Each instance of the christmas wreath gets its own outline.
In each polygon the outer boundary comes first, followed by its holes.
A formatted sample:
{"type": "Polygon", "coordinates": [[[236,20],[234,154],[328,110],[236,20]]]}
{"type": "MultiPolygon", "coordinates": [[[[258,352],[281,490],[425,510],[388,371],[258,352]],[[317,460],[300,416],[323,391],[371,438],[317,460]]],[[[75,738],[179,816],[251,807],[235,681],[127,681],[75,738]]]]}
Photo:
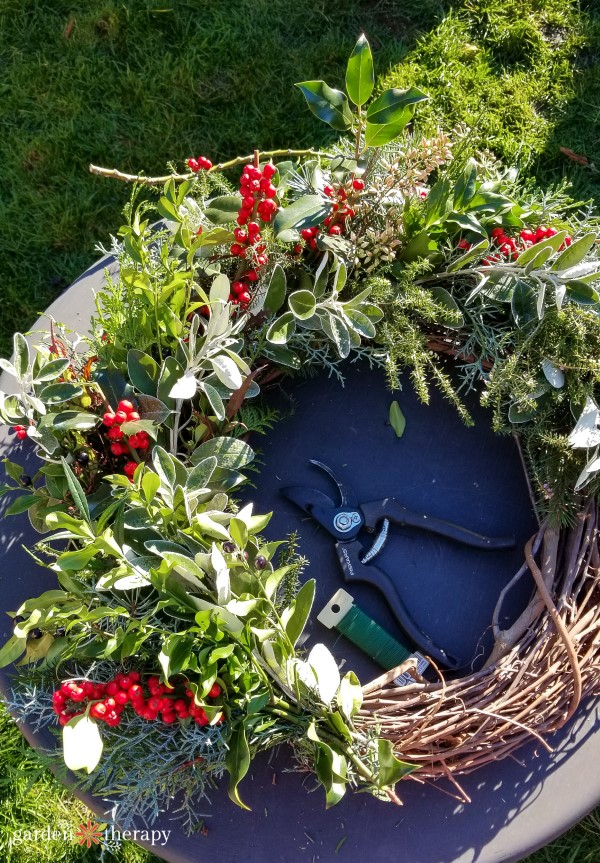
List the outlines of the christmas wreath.
{"type": "MultiPolygon", "coordinates": [[[[42,459],[34,478],[8,459],[2,494],[16,494],[6,513],[25,513],[43,537],[30,552],[36,563],[52,570],[59,584],[14,611],[14,633],[0,651],[1,665],[18,662],[10,707],[20,716],[62,732],[64,761],[96,795],[119,800],[121,824],[138,817],[150,820],[179,793],[191,824],[195,799],[227,772],[230,798],[244,807],[238,788],[256,752],[286,742],[302,768],[314,769],[331,806],[352,786],[398,803],[395,786],[403,776],[447,777],[460,789],[456,775],[507,755],[522,743],[562,727],[584,696],[598,692],[598,585],[597,500],[600,489],[600,306],[596,216],[560,188],[543,192],[523,184],[487,152],[470,152],[467,128],[421,140],[412,129],[414,110],[427,96],[415,87],[374,94],[373,62],[368,42],[361,36],[348,62],[345,93],[317,80],[297,84],[313,114],[343,134],[330,152],[295,150],[256,153],[214,166],[205,156],[188,159],[186,173],[151,178],[92,167],[93,172],[135,182],[134,194],[113,247],[120,269],[98,295],[90,334],[78,337],[54,320],[44,335],[14,335],[14,357],[0,365],[15,381],[11,394],[0,394],[0,416],[42,459]],[[437,669],[434,681],[421,677],[412,659],[362,687],[352,671],[341,678],[337,662],[323,644],[305,653],[297,646],[312,607],[315,583],[301,578],[305,564],[292,539],[268,542],[261,535],[270,518],[234,500],[255,454],[249,441],[278,420],[263,395],[277,378],[323,369],[343,375],[343,363],[357,358],[383,368],[393,389],[406,368],[421,400],[437,385],[469,424],[459,389],[476,389],[491,412],[496,432],[517,434],[542,526],[526,546],[523,566],[500,596],[493,624],[496,645],[483,666],[461,678],[437,669]],[[506,632],[499,625],[504,597],[517,580],[532,576],[535,589],[530,605],[506,632]],[[393,683],[402,671],[410,672],[409,686],[393,683]],[[448,355],[459,375],[459,388],[448,371],[448,355]]],[[[389,418],[400,436],[404,420],[396,402],[389,418]]]]}

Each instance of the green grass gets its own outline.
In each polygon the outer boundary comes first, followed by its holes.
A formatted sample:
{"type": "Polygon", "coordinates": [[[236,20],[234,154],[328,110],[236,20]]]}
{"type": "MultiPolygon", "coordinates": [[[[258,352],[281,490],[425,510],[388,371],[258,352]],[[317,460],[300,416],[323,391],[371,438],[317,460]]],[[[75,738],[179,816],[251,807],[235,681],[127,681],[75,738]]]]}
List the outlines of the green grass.
{"type": "MultiPolygon", "coordinates": [[[[561,146],[600,162],[600,10],[597,0],[361,0],[325,4],[324,0],[254,0],[250,2],[178,0],[127,0],[99,3],[28,0],[3,0],[0,9],[0,285],[0,353],[9,354],[12,331],[26,327],[95,257],[94,246],[118,228],[120,211],[130,191],[120,183],[88,175],[89,162],[130,171],[163,172],[166,162],[202,153],[215,160],[260,148],[325,145],[334,134],[309,114],[293,82],[322,77],[335,86],[342,83],[345,61],[361,29],[367,33],[374,50],[380,86],[417,84],[433,97],[419,112],[418,127],[426,134],[438,125],[448,130],[461,121],[472,127],[472,145],[491,149],[499,158],[519,164],[524,175],[542,186],[568,179],[575,195],[600,202],[600,176],[593,168],[579,166],[559,152],[561,146]]],[[[30,827],[39,821],[79,823],[82,812],[46,773],[29,782],[36,765],[13,725],[1,717],[0,732],[4,771],[1,779],[0,848],[11,830],[30,827]]],[[[600,826],[592,817],[527,863],[583,863],[600,860],[600,826]]],[[[6,861],[97,860],[97,854],[72,848],[43,849],[23,845],[6,861]]],[[[149,858],[129,846],[120,859],[132,863],[149,858]]]]}

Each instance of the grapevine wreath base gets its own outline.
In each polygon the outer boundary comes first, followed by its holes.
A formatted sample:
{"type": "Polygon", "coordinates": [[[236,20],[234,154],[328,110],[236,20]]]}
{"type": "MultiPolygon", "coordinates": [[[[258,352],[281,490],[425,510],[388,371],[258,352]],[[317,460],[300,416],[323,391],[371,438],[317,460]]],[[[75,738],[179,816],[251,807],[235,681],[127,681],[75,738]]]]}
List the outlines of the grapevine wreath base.
{"type": "Polygon", "coordinates": [[[412,660],[368,683],[363,689],[365,696],[358,723],[366,726],[377,724],[380,733],[390,738],[403,756],[421,766],[414,778],[446,778],[452,781],[461,796],[465,796],[456,777],[507,756],[534,738],[551,751],[543,736],[557,732],[573,716],[582,698],[598,694],[600,679],[600,583],[598,574],[600,563],[597,534],[598,510],[590,501],[572,529],[557,531],[544,524],[526,545],[524,565],[501,593],[494,620],[495,649],[482,670],[450,682],[440,673],[440,682],[433,684],[418,683],[401,689],[392,682],[400,671],[415,665],[412,660]],[[533,578],[537,590],[531,603],[511,628],[501,631],[496,621],[505,595],[519,578],[533,578]],[[534,560],[539,550],[540,566],[534,560]]]}
{"type": "MultiPolygon", "coordinates": [[[[120,820],[153,819],[175,798],[189,802],[227,772],[231,800],[244,807],[238,787],[257,752],[290,743],[300,769],[313,769],[332,806],[352,787],[399,804],[396,786],[401,778],[449,780],[464,801],[459,776],[512,754],[522,745],[554,733],[572,718],[582,698],[600,693],[598,498],[600,491],[600,311],[597,217],[560,189],[539,193],[523,186],[488,153],[468,154],[468,129],[417,141],[406,129],[425,94],[416,88],[387,90],[373,100],[373,64],[368,42],[361,37],[348,63],[345,94],[318,80],[298,84],[312,112],[337,131],[351,133],[330,152],[288,150],[254,154],[215,166],[204,156],[187,160],[190,172],[152,179],[94,167],[93,171],[137,184],[113,250],[120,268],[99,293],[90,336],[81,340],[56,322],[32,343],[16,333],[13,360],[0,365],[16,381],[11,394],[0,393],[0,416],[20,441],[33,443],[45,464],[33,478],[6,459],[7,481],[0,494],[16,494],[7,514],[25,513],[44,538],[30,552],[61,584],[14,611],[15,633],[0,650],[1,667],[20,660],[11,708],[42,726],[62,726],[64,758],[84,786],[107,799],[121,798],[120,820]],[[541,527],[525,546],[525,563],[499,596],[492,623],[495,644],[484,666],[460,679],[439,669],[434,683],[419,677],[412,659],[362,687],[352,671],[343,676],[327,647],[299,648],[316,590],[292,541],[266,542],[262,533],[270,517],[239,506],[235,496],[254,454],[247,440],[273,426],[279,416],[258,396],[285,375],[327,371],[341,377],[346,359],[384,368],[393,390],[405,368],[422,402],[435,384],[468,424],[471,420],[459,389],[475,390],[492,413],[494,431],[517,434],[541,527]],[[502,631],[503,605],[512,587],[531,579],[533,598],[518,620],[502,631]],[[444,365],[453,356],[461,382],[458,391],[444,365]],[[401,669],[415,678],[407,687],[393,683],[401,669]]],[[[388,420],[399,438],[407,423],[395,399],[388,420]]]]}

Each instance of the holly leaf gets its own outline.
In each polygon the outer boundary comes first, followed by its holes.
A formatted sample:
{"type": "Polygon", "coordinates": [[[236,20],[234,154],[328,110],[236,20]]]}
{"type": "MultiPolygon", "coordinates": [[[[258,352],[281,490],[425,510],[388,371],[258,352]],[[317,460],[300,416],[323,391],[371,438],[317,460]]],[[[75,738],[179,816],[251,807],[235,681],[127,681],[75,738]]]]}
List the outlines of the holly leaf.
{"type": "Polygon", "coordinates": [[[324,81],[318,80],[316,81],[308,81],[296,84],[303,94],[312,113],[338,131],[346,131],[351,128],[353,117],[347,98],[343,92],[329,87],[324,81]]]}

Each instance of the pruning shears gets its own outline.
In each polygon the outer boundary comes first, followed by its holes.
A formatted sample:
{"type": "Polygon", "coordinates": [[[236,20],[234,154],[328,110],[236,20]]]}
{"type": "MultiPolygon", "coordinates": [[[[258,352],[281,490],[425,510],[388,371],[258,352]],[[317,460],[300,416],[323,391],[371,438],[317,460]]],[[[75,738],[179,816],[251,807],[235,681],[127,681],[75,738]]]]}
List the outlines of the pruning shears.
{"type": "Polygon", "coordinates": [[[441,647],[436,645],[413,618],[403,600],[393,579],[386,573],[372,563],[387,542],[391,524],[422,529],[474,548],[493,551],[514,548],[515,537],[488,537],[443,520],[409,510],[393,497],[360,503],[351,487],[339,479],[332,468],[318,460],[310,460],[311,464],[325,471],[337,485],[341,499],[339,506],[322,491],[302,486],[290,486],[280,489],[281,494],[305,511],[337,540],[335,548],[345,581],[349,583],[361,581],[371,584],[382,592],[396,620],[415,647],[447,668],[456,669],[465,664],[441,647]],[[365,554],[358,536],[362,530],[376,536],[365,554]]]}

